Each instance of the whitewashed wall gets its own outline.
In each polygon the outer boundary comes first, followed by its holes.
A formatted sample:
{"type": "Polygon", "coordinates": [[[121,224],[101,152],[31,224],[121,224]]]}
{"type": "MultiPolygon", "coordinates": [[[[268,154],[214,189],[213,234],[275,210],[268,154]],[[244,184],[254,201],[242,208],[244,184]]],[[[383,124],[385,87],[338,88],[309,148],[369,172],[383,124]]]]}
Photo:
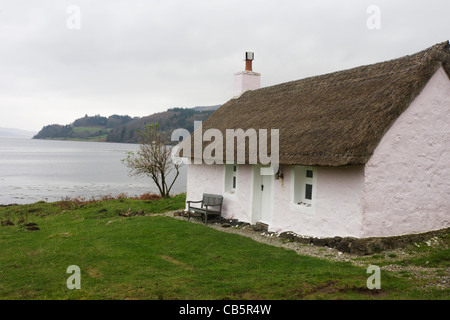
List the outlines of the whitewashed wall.
{"type": "MultiPolygon", "coordinates": [[[[363,187],[364,170],[362,166],[356,166],[341,168],[317,168],[316,200],[314,211],[305,212],[293,203],[291,191],[291,179],[289,166],[284,166],[284,179],[274,180],[274,200],[272,218],[272,222],[269,226],[269,230],[277,232],[292,231],[302,235],[321,237],[336,236],[360,236],[362,219],[361,198],[363,187]]],[[[238,180],[236,193],[232,195],[223,192],[224,188],[223,184],[224,170],[222,165],[196,165],[192,164],[188,166],[187,195],[187,200],[200,200],[203,193],[215,193],[224,195],[223,217],[232,218],[247,222],[252,222],[252,199],[253,195],[252,186],[252,169],[250,165],[244,165],[238,166],[238,180]]]]}
{"type": "Polygon", "coordinates": [[[244,165],[238,166],[237,185],[237,189],[235,194],[224,193],[224,166],[216,164],[211,165],[199,164],[189,164],[187,172],[187,200],[202,200],[202,193],[207,193],[220,194],[224,196],[222,212],[224,218],[237,219],[241,221],[250,221],[251,213],[251,169],[250,165],[244,165]]]}
{"type": "Polygon", "coordinates": [[[398,119],[388,131],[376,149],[373,155],[366,165],[365,174],[364,203],[364,214],[362,236],[385,236],[424,232],[449,227],[450,223],[450,81],[442,66],[434,75],[421,93],[398,119]]]}
{"type": "Polygon", "coordinates": [[[340,168],[324,167],[317,168],[317,177],[314,206],[311,210],[306,210],[293,203],[291,188],[291,171],[287,166],[283,166],[284,179],[275,180],[275,187],[274,192],[276,201],[274,207],[273,222],[269,229],[276,232],[291,231],[301,235],[318,237],[349,236],[359,237],[361,233],[362,214],[361,201],[364,175],[363,166],[353,166],[340,168]]]}

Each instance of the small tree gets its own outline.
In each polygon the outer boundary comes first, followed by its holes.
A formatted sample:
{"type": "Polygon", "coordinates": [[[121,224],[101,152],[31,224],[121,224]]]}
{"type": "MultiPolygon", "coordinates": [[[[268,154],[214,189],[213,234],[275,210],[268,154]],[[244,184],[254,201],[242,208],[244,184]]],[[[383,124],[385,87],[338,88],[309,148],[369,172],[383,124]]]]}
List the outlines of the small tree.
{"type": "Polygon", "coordinates": [[[150,176],[157,186],[162,197],[169,197],[169,194],[172,187],[179,175],[179,169],[181,164],[172,161],[171,153],[171,149],[168,145],[169,139],[161,133],[159,123],[146,125],[142,131],[140,131],[139,142],[140,146],[137,152],[127,152],[127,157],[121,161],[130,169],[129,175],[140,176],[150,176]],[[169,185],[168,176],[175,171],[175,176],[169,185]]]}

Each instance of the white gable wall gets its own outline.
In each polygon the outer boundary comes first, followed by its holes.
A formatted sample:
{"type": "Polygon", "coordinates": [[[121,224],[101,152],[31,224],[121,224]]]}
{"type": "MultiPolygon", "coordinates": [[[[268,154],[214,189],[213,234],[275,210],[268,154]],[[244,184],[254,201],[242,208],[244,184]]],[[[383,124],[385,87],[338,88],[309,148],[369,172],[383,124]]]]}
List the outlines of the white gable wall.
{"type": "Polygon", "coordinates": [[[442,66],[433,76],[420,94],[409,107],[396,121],[383,138],[366,165],[365,171],[363,237],[396,235],[412,233],[417,233],[449,227],[450,223],[450,81],[442,66]]]}

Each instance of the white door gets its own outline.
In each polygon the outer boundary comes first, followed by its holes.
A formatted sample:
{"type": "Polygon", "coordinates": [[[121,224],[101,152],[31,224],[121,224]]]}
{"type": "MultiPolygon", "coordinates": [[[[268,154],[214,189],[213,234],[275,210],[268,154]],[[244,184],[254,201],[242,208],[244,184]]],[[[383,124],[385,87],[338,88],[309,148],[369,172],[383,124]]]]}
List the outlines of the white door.
{"type": "Polygon", "coordinates": [[[273,176],[271,175],[261,175],[261,194],[260,217],[260,221],[268,225],[271,221],[272,211],[272,186],[273,176]]]}
{"type": "Polygon", "coordinates": [[[263,222],[261,223],[269,224],[271,223],[272,215],[273,191],[273,175],[260,175],[260,166],[255,166],[253,171],[254,175],[253,182],[253,196],[252,219],[252,223],[263,222]]]}

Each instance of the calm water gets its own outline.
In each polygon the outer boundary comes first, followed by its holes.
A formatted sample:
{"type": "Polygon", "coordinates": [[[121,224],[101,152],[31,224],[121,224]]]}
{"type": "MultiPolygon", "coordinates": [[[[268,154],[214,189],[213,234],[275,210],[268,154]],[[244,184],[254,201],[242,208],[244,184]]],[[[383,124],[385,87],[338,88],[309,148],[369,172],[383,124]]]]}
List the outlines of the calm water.
{"type": "MultiPolygon", "coordinates": [[[[0,204],[9,204],[14,203],[21,204],[32,203],[43,200],[49,202],[58,201],[67,196],[72,198],[78,196],[89,198],[93,197],[97,198],[103,195],[117,195],[121,193],[125,193],[130,196],[140,195],[147,192],[159,193],[151,178],[138,178],[129,176],[127,167],[120,160],[125,158],[128,151],[137,151],[139,146],[134,144],[87,142],[65,141],[39,140],[16,138],[0,138],[0,204]]],[[[186,165],[180,169],[180,174],[170,193],[176,194],[186,191],[186,165]]]]}

